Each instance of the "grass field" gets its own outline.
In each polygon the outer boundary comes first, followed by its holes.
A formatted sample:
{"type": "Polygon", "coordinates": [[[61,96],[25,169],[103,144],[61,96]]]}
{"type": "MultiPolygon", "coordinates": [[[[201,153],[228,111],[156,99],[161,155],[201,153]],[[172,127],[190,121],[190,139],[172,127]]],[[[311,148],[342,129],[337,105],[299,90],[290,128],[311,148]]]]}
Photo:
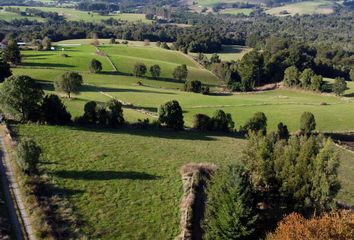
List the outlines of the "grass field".
{"type": "Polygon", "coordinates": [[[15,19],[24,19],[26,18],[30,20],[37,20],[39,22],[44,22],[45,20],[44,18],[28,16],[21,16],[18,14],[11,12],[7,12],[3,10],[0,10],[0,20],[11,21],[15,19]]]}
{"type": "MultiPolygon", "coordinates": [[[[349,87],[344,98],[304,91],[280,89],[252,94],[212,94],[208,96],[180,91],[184,83],[171,78],[173,68],[180,64],[185,63],[189,70],[189,79],[197,79],[211,86],[214,91],[219,82],[209,71],[200,68],[194,61],[179,52],[169,51],[152,46],[130,45],[103,45],[98,48],[107,53],[118,68],[119,73],[112,71],[112,67],[105,57],[96,56],[94,46],[86,45],[65,48],[70,58],[63,58],[59,56],[60,50],[51,52],[24,51],[24,67],[13,69],[14,74],[27,74],[39,81],[48,93],[54,93],[53,81],[57,80],[65,71],[70,70],[79,71],[83,76],[85,85],[81,93],[72,100],[64,100],[73,116],[77,116],[82,114],[84,104],[88,101],[93,100],[100,102],[106,102],[112,97],[131,103],[140,108],[156,113],[159,106],[165,102],[175,99],[179,101],[184,111],[185,121],[186,126],[192,126],[193,116],[198,113],[203,113],[211,115],[219,108],[231,113],[238,129],[256,112],[262,111],[267,115],[269,129],[276,129],[277,124],[281,121],[288,125],[290,131],[296,131],[299,126],[298,122],[301,114],[305,111],[313,112],[317,121],[317,129],[321,131],[339,131],[354,130],[354,107],[353,103],[354,83],[348,82],[349,87]],[[154,64],[159,64],[162,68],[162,78],[157,80],[146,78],[136,78],[129,75],[132,71],[135,62],[144,62],[148,67],[154,64]],[[88,63],[94,56],[103,62],[105,72],[101,74],[92,74],[88,72],[88,63]],[[144,86],[137,86],[138,81],[142,82],[144,86]]],[[[149,116],[131,109],[125,109],[125,116],[128,121],[135,121],[149,116]]]]}
{"type": "Polygon", "coordinates": [[[197,4],[202,6],[205,7],[211,7],[217,5],[215,4],[224,3],[230,3],[230,4],[239,2],[258,3],[262,3],[262,0],[198,0],[197,3],[197,4]]]}
{"type": "MultiPolygon", "coordinates": [[[[221,165],[239,162],[241,150],[246,140],[229,136],[222,136],[188,132],[173,132],[125,129],[115,130],[83,129],[67,127],[42,126],[34,125],[19,125],[17,130],[21,136],[33,137],[43,148],[43,152],[41,168],[49,175],[53,183],[62,190],[56,193],[69,199],[78,215],[84,220],[84,225],[80,228],[93,239],[172,239],[179,233],[179,203],[182,193],[182,183],[180,179],[179,169],[185,164],[191,162],[209,162],[221,165]]],[[[342,189],[339,195],[340,200],[353,204],[354,195],[353,154],[341,150],[341,158],[340,179],[342,183],[342,189]]]]}
{"type": "MultiPolygon", "coordinates": [[[[127,21],[133,22],[140,21],[147,23],[151,22],[152,21],[146,19],[144,14],[123,13],[117,14],[112,14],[108,16],[102,16],[97,13],[82,11],[71,8],[46,7],[25,7],[11,6],[14,7],[22,9],[20,10],[24,10],[27,8],[33,8],[48,12],[56,12],[60,15],[63,15],[67,20],[72,21],[81,21],[97,23],[101,22],[101,20],[112,18],[127,21]]],[[[22,16],[18,15],[17,15],[19,19],[22,16]]],[[[0,12],[0,17],[2,16],[0,12]]]]}
{"type": "Polygon", "coordinates": [[[266,11],[267,13],[272,15],[281,16],[281,11],[286,11],[291,15],[300,14],[298,15],[311,14],[328,14],[333,13],[335,4],[334,2],[325,0],[318,0],[316,1],[306,1],[292,4],[288,4],[280,7],[272,8],[266,11]]]}
{"type": "Polygon", "coordinates": [[[244,8],[240,9],[232,8],[228,8],[230,9],[225,9],[220,11],[219,13],[222,14],[233,14],[231,15],[243,14],[247,16],[248,16],[255,10],[251,8],[244,8]]]}
{"type": "MultiPolygon", "coordinates": [[[[252,50],[253,49],[244,46],[236,45],[223,45],[223,50],[217,53],[222,61],[230,61],[234,60],[234,61],[242,59],[243,56],[248,52],[252,50]]],[[[189,53],[193,56],[198,56],[198,53],[189,53]]],[[[209,58],[209,60],[212,55],[213,54],[204,54],[209,58]]]]}

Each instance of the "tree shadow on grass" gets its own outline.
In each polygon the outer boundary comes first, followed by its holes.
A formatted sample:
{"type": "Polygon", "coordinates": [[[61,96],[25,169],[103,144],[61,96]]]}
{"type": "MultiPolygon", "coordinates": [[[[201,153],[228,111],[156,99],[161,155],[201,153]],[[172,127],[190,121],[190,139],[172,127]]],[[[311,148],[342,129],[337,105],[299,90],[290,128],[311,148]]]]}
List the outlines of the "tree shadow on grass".
{"type": "Polygon", "coordinates": [[[81,89],[82,92],[104,92],[108,93],[121,92],[132,92],[139,93],[156,94],[171,95],[175,95],[175,93],[167,92],[155,91],[139,89],[127,88],[121,88],[103,87],[91,85],[84,85],[81,89]]]}
{"type": "Polygon", "coordinates": [[[48,91],[53,91],[55,90],[54,86],[54,82],[42,80],[36,80],[36,83],[39,84],[39,85],[43,90],[48,91]]]}
{"type": "Polygon", "coordinates": [[[73,170],[69,171],[64,170],[60,171],[56,171],[51,173],[61,178],[80,180],[121,180],[125,179],[132,180],[156,180],[161,178],[160,176],[152,175],[144,172],[126,171],[92,171],[94,170],[77,171],[73,170]]]}
{"type": "Polygon", "coordinates": [[[51,68],[73,68],[76,66],[67,64],[51,63],[45,63],[29,62],[25,62],[21,65],[23,66],[32,67],[51,68]]]}
{"type": "Polygon", "coordinates": [[[354,92],[352,93],[344,94],[343,97],[354,97],[354,92]]]}

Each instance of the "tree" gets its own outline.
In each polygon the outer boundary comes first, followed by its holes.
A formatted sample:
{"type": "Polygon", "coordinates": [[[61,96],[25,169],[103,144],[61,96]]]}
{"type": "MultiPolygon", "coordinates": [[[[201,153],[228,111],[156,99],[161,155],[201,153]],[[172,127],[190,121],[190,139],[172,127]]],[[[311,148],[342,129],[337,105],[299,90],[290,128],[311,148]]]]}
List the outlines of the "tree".
{"type": "Polygon", "coordinates": [[[197,80],[192,80],[194,81],[188,80],[190,81],[186,81],[184,85],[184,91],[198,93],[200,93],[202,89],[202,84],[201,82],[197,80]]]}
{"type": "Polygon", "coordinates": [[[110,115],[109,117],[109,112],[107,110],[104,105],[99,104],[98,106],[97,104],[96,111],[98,125],[99,124],[103,126],[104,126],[108,125],[109,119],[110,115]]]}
{"type": "Polygon", "coordinates": [[[211,118],[208,116],[204,114],[196,114],[194,117],[194,121],[193,128],[198,130],[203,131],[211,130],[212,125],[211,118]]]}
{"type": "Polygon", "coordinates": [[[102,71],[102,63],[99,61],[95,59],[92,59],[89,66],[89,69],[91,73],[98,73],[102,71]]]}
{"type": "Polygon", "coordinates": [[[83,82],[82,76],[78,73],[74,72],[67,72],[63,74],[60,80],[55,82],[55,87],[57,91],[59,91],[64,92],[68,94],[69,100],[71,97],[71,93],[78,94],[79,94],[80,90],[82,86],[83,82]]]}
{"type": "Polygon", "coordinates": [[[354,233],[353,223],[354,215],[353,211],[345,210],[334,212],[326,213],[318,217],[307,219],[297,213],[292,213],[284,218],[278,225],[274,233],[268,234],[266,240],[297,240],[301,239],[312,240],[318,240],[349,239],[353,239],[354,233]]]}
{"type": "Polygon", "coordinates": [[[173,76],[174,78],[180,80],[178,81],[186,80],[188,75],[188,70],[186,65],[184,64],[180,65],[182,66],[177,66],[174,70],[173,72],[173,76]]]}
{"type": "Polygon", "coordinates": [[[301,73],[300,77],[300,81],[303,88],[309,88],[311,85],[311,77],[312,79],[315,75],[315,74],[312,69],[308,68],[307,68],[301,73]]]}
{"type": "Polygon", "coordinates": [[[154,79],[156,79],[160,76],[161,70],[160,66],[158,65],[154,65],[150,67],[150,71],[151,75],[154,79]]]}
{"type": "Polygon", "coordinates": [[[10,69],[10,65],[6,62],[2,60],[4,59],[0,59],[0,83],[2,83],[6,78],[11,76],[12,74],[12,73],[10,69]]]}
{"type": "Polygon", "coordinates": [[[305,112],[301,115],[300,122],[300,129],[303,134],[307,135],[311,133],[316,127],[316,123],[315,118],[313,114],[309,112],[305,112]]]}
{"type": "Polygon", "coordinates": [[[44,94],[42,90],[36,83],[33,79],[27,76],[22,75],[20,76],[12,76],[6,79],[1,87],[0,92],[0,103],[3,111],[10,116],[23,121],[27,121],[35,118],[39,111],[39,104],[42,100],[44,94]]]}
{"type": "Polygon", "coordinates": [[[16,161],[19,166],[21,170],[30,175],[35,173],[38,171],[37,167],[42,150],[32,139],[26,138],[21,139],[21,140],[16,148],[15,157],[16,157],[16,161]]]}
{"type": "Polygon", "coordinates": [[[43,50],[50,50],[51,48],[51,39],[47,37],[45,37],[42,41],[41,46],[42,44],[43,50]]]}
{"type": "Polygon", "coordinates": [[[345,78],[337,77],[334,82],[332,86],[332,91],[338,96],[344,93],[347,88],[347,84],[345,80],[343,79],[345,78]]]}
{"type": "Polygon", "coordinates": [[[137,63],[134,65],[133,74],[137,77],[141,77],[145,75],[147,70],[147,68],[145,64],[141,63],[137,63]]]}
{"type": "Polygon", "coordinates": [[[109,114],[108,124],[112,126],[122,125],[124,122],[123,112],[122,105],[118,100],[114,99],[112,99],[107,103],[107,107],[109,110],[110,111],[109,114]]]}
{"type": "Polygon", "coordinates": [[[241,61],[238,66],[237,70],[241,78],[241,87],[242,91],[248,91],[253,90],[255,86],[259,86],[261,84],[261,80],[264,74],[264,62],[263,55],[258,52],[259,51],[254,50],[244,55],[241,61]]]}
{"type": "Polygon", "coordinates": [[[227,132],[232,131],[235,125],[235,124],[233,121],[230,113],[226,113],[222,110],[217,110],[214,114],[211,120],[212,129],[216,131],[222,131],[227,132]]]}
{"type": "Polygon", "coordinates": [[[83,116],[85,120],[86,121],[90,123],[96,123],[97,119],[97,115],[96,111],[97,103],[94,101],[90,101],[86,103],[84,107],[84,116],[83,116]]]}
{"type": "Polygon", "coordinates": [[[249,119],[243,127],[241,127],[241,131],[248,132],[250,131],[258,134],[259,133],[263,135],[267,134],[266,133],[267,125],[267,119],[264,113],[262,112],[256,112],[253,117],[249,119]]]}
{"type": "Polygon", "coordinates": [[[67,111],[66,107],[58,96],[56,95],[50,94],[52,95],[47,95],[45,96],[41,105],[41,112],[43,120],[44,121],[50,124],[56,124],[60,125],[70,123],[71,121],[71,114],[67,111]]]}
{"type": "Polygon", "coordinates": [[[290,135],[289,136],[289,132],[287,126],[285,125],[281,122],[280,122],[277,127],[278,128],[277,133],[277,134],[280,140],[281,139],[288,139],[290,135]]]}
{"type": "Polygon", "coordinates": [[[298,70],[295,66],[291,66],[287,68],[284,73],[284,78],[283,80],[285,85],[291,87],[298,86],[300,82],[299,79],[299,75],[300,75],[298,70]]]}
{"type": "Polygon", "coordinates": [[[218,54],[215,53],[211,56],[210,61],[212,63],[220,63],[221,62],[220,58],[218,54]]]}
{"type": "Polygon", "coordinates": [[[166,124],[167,127],[172,128],[176,130],[182,130],[184,125],[182,108],[181,108],[179,104],[176,100],[172,100],[160,106],[159,113],[159,121],[164,124],[166,124]]]}
{"type": "Polygon", "coordinates": [[[351,81],[354,81],[354,68],[352,68],[349,73],[349,74],[351,81]]]}
{"type": "Polygon", "coordinates": [[[311,89],[314,91],[321,91],[324,84],[323,77],[319,75],[315,75],[311,77],[311,89]]]}
{"type": "Polygon", "coordinates": [[[16,41],[9,40],[8,45],[7,45],[3,52],[3,60],[8,63],[13,63],[11,64],[17,65],[21,63],[21,57],[20,50],[18,46],[16,41]]]}
{"type": "Polygon", "coordinates": [[[208,199],[206,207],[206,214],[204,227],[205,231],[205,239],[211,240],[224,239],[243,239],[251,237],[255,230],[255,225],[258,217],[256,213],[256,208],[251,183],[249,179],[249,176],[243,167],[239,166],[231,166],[225,170],[219,170],[213,177],[210,185],[207,191],[208,199]]]}

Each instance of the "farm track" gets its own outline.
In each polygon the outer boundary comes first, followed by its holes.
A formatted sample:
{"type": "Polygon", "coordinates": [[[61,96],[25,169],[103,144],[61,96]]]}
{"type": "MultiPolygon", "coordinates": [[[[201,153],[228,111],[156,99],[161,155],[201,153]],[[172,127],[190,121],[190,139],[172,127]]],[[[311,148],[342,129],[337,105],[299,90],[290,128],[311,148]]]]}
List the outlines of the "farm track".
{"type": "Polygon", "coordinates": [[[8,154],[6,150],[3,138],[0,136],[1,147],[0,156],[1,159],[0,164],[0,173],[1,173],[5,196],[8,207],[11,220],[17,239],[20,240],[25,239],[34,240],[36,239],[25,208],[24,205],[15,175],[14,175],[13,171],[8,154]]]}

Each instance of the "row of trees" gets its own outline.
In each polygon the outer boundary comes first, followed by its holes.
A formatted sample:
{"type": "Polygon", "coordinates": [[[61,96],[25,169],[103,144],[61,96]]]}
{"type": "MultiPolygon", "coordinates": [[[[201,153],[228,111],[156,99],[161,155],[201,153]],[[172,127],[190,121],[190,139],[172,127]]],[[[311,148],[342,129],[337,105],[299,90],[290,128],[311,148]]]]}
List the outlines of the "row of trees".
{"type": "Polygon", "coordinates": [[[312,69],[308,68],[307,68],[302,72],[299,71],[295,66],[291,66],[286,69],[284,73],[284,84],[289,87],[298,87],[315,91],[322,91],[323,89],[324,82],[322,76],[318,75],[316,75],[312,69]]]}
{"type": "MultiPolygon", "coordinates": [[[[307,216],[318,215],[336,208],[335,198],[340,188],[338,177],[339,160],[333,142],[321,135],[306,134],[294,135],[284,138],[280,138],[278,133],[271,132],[267,135],[249,132],[249,140],[242,153],[242,165],[232,166],[220,169],[213,178],[207,191],[208,197],[204,226],[206,239],[253,239],[261,237],[272,229],[284,215],[295,211],[307,216]]],[[[311,114],[306,112],[301,119],[302,128],[308,129],[314,129],[314,118],[304,128],[303,121],[308,123],[308,118],[311,114]]],[[[282,229],[282,233],[278,232],[271,239],[283,239],[275,236],[283,236],[286,232],[282,229]]],[[[297,239],[296,235],[288,239],[297,239]]]]}

